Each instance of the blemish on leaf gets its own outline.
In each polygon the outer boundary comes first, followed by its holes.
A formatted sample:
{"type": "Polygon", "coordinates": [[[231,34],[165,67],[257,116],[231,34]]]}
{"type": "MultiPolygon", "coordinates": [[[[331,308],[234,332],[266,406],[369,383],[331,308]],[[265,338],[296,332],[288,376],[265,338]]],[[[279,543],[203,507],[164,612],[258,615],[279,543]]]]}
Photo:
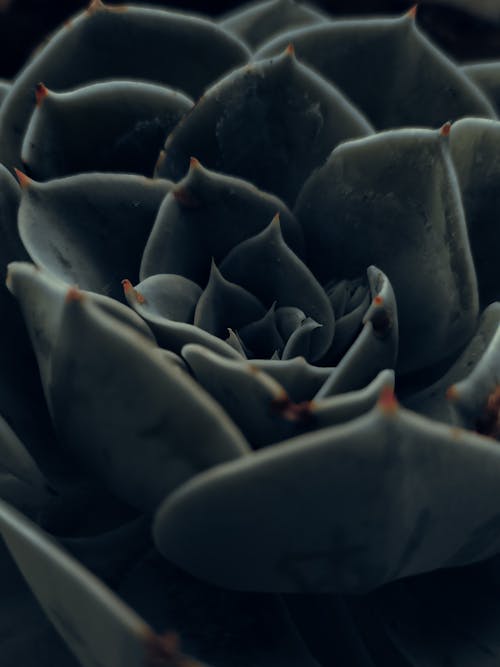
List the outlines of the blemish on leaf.
{"type": "Polygon", "coordinates": [[[185,186],[181,185],[173,190],[172,193],[177,202],[178,201],[180,205],[186,208],[199,208],[201,204],[198,198],[194,196],[190,190],[185,186]]]}

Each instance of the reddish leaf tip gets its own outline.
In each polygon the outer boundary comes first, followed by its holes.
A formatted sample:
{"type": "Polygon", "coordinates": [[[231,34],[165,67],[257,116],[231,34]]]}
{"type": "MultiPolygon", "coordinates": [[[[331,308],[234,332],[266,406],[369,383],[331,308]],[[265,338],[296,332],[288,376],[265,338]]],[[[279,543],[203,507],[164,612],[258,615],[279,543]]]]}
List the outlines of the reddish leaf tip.
{"type": "Polygon", "coordinates": [[[418,4],[414,4],[407,12],[406,14],[409,18],[414,19],[417,17],[418,4]]]}
{"type": "Polygon", "coordinates": [[[32,182],[32,179],[25,174],[25,173],[20,170],[14,167],[14,171],[19,184],[22,189],[25,189],[29,187],[32,182]]]}
{"type": "Polygon", "coordinates": [[[133,290],[133,287],[131,282],[127,279],[123,279],[121,282],[123,288],[125,293],[126,294],[130,292],[130,290],[133,290]]]}
{"type": "Polygon", "coordinates": [[[444,137],[448,137],[450,135],[452,123],[448,120],[447,122],[443,124],[439,130],[439,132],[440,136],[444,137]]]}
{"type": "Polygon", "coordinates": [[[294,43],[289,43],[286,48],[285,50],[285,54],[290,57],[294,57],[295,55],[295,48],[293,44],[294,43]]]}
{"type": "Polygon", "coordinates": [[[91,0],[87,8],[87,13],[89,14],[93,14],[99,11],[106,9],[106,8],[102,0],[91,0]]]}
{"type": "Polygon", "coordinates": [[[373,303],[376,305],[382,305],[384,302],[384,300],[382,296],[380,295],[376,295],[373,300],[373,303]]]}
{"type": "Polygon", "coordinates": [[[379,396],[377,405],[381,409],[383,413],[388,414],[393,414],[397,411],[398,407],[398,402],[395,395],[393,388],[390,386],[385,386],[382,390],[379,396]]]}
{"type": "Polygon", "coordinates": [[[450,401],[456,401],[459,397],[459,393],[457,389],[456,385],[453,384],[448,387],[445,394],[446,399],[450,401]]]}
{"type": "Polygon", "coordinates": [[[197,169],[201,167],[201,165],[200,161],[196,158],[192,156],[190,158],[189,165],[190,169],[197,169]]]}
{"type": "Polygon", "coordinates": [[[65,300],[66,303],[79,302],[83,300],[85,295],[81,292],[77,287],[73,286],[68,289],[66,293],[65,300]]]}
{"type": "Polygon", "coordinates": [[[35,87],[35,92],[36,106],[39,107],[50,92],[43,82],[39,82],[35,87]]]}

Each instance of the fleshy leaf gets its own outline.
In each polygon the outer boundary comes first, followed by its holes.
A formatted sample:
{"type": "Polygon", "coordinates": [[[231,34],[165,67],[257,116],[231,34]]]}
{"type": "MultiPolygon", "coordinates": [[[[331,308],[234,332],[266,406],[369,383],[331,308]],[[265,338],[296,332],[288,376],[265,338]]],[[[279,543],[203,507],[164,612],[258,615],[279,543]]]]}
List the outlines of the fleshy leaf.
{"type": "Polygon", "coordinates": [[[303,235],[298,223],[284,203],[276,197],[258,190],[248,182],[207,170],[195,159],[191,159],[188,173],[162,204],[146,247],[141,267],[141,279],[159,273],[174,273],[182,275],[204,286],[208,280],[211,257],[219,265],[227,253],[237,244],[263,230],[273,216],[279,213],[284,237],[288,243],[299,255],[303,255],[303,235]]]}
{"type": "MultiPolygon", "coordinates": [[[[395,374],[393,370],[386,369],[379,372],[370,383],[361,388],[334,395],[329,395],[321,396],[321,390],[311,402],[310,417],[312,428],[316,430],[347,422],[369,411],[375,404],[383,391],[393,391],[395,384],[395,374]]],[[[334,368],[332,376],[337,372],[334,368]]]]}
{"type": "Polygon", "coordinates": [[[182,276],[173,274],[158,274],[148,278],[134,288],[126,278],[122,283],[126,294],[130,295],[129,301],[141,304],[148,313],[177,322],[193,323],[196,306],[202,294],[202,289],[195,283],[182,276]]]}
{"type": "Polygon", "coordinates": [[[500,454],[496,441],[433,422],[399,407],[391,391],[383,393],[374,410],[345,424],[302,435],[204,473],[177,489],[158,509],[154,525],[155,540],[162,554],[194,575],[227,588],[289,592],[364,592],[394,579],[450,565],[457,566],[488,558],[500,550],[498,501],[500,493],[498,485],[500,454]]]}
{"type": "Polygon", "coordinates": [[[194,316],[194,324],[212,334],[223,338],[227,333],[228,329],[238,329],[264,316],[266,311],[264,307],[256,297],[242,287],[225,279],[213,262],[208,283],[197,304],[194,316]]]}
{"type": "Polygon", "coordinates": [[[33,459],[4,419],[0,417],[0,498],[8,502],[23,511],[36,513],[50,498],[47,482],[33,459]]]}
{"type": "Polygon", "coordinates": [[[352,280],[340,280],[331,285],[324,286],[330,300],[336,320],[335,334],[333,344],[321,363],[337,364],[342,358],[362,330],[364,316],[370,304],[370,291],[364,279],[356,279],[352,280]]]}
{"type": "Polygon", "coordinates": [[[259,319],[243,327],[237,332],[239,337],[243,344],[248,356],[260,358],[264,358],[279,359],[283,350],[284,342],[278,326],[276,315],[276,302],[273,302],[265,314],[259,319]]]}
{"type": "Polygon", "coordinates": [[[314,343],[315,333],[322,325],[311,318],[307,316],[289,337],[283,349],[281,358],[285,360],[300,356],[306,358],[310,359],[315,357],[315,348],[314,343]]]}
{"type": "Polygon", "coordinates": [[[279,219],[275,218],[262,232],[233,248],[220,265],[221,272],[228,279],[242,286],[257,297],[263,304],[268,306],[275,300],[278,307],[287,306],[296,306],[322,326],[314,332],[311,343],[310,360],[314,361],[323,355],[331,343],[334,330],[334,316],[328,299],[321,286],[307,267],[292,251],[285,242],[281,233],[279,219]]]}
{"type": "Polygon", "coordinates": [[[463,426],[464,424],[453,404],[453,392],[449,391],[451,386],[465,379],[476,367],[492,343],[497,334],[500,324],[500,303],[493,303],[483,311],[476,331],[466,347],[451,367],[437,380],[430,385],[418,391],[405,390],[410,394],[404,401],[405,406],[430,418],[452,424],[463,426]]]}
{"type": "Polygon", "coordinates": [[[447,136],[449,125],[438,131],[411,129],[395,130],[364,139],[345,143],[334,150],[326,164],[312,175],[304,187],[295,210],[304,228],[308,264],[321,282],[328,282],[334,274],[349,279],[358,277],[370,263],[378,266],[387,276],[393,286],[397,302],[401,344],[397,369],[406,372],[432,365],[458,351],[473,333],[478,312],[477,283],[456,176],[450,157],[447,136]]]}
{"type": "Polygon", "coordinates": [[[239,8],[226,16],[221,22],[222,27],[239,37],[253,48],[266,41],[276,34],[296,27],[318,23],[328,18],[312,7],[304,3],[298,3],[293,0],[266,0],[239,8]]]}
{"type": "Polygon", "coordinates": [[[498,182],[500,175],[500,161],[498,154],[500,147],[500,122],[480,119],[465,119],[451,126],[450,139],[450,147],[461,190],[472,254],[476,269],[481,303],[483,307],[500,298],[500,290],[498,286],[498,255],[500,247],[498,240],[497,221],[500,215],[500,196],[498,192],[498,182]]]}
{"type": "Polygon", "coordinates": [[[336,88],[296,60],[291,49],[279,56],[236,70],[209,89],[183,123],[174,130],[165,144],[165,155],[158,168],[159,176],[177,180],[185,174],[190,155],[194,155],[211,169],[237,175],[281,197],[288,205],[292,205],[302,185],[311,171],[322,163],[334,147],[345,139],[369,135],[373,130],[364,118],[336,88]]]}
{"type": "Polygon", "coordinates": [[[187,345],[183,348],[182,353],[197,380],[220,404],[242,431],[250,443],[256,449],[289,437],[294,433],[295,423],[282,417],[279,408],[280,402],[287,399],[285,390],[274,380],[264,372],[259,370],[249,362],[225,359],[199,345],[187,345]]]}
{"type": "Polygon", "coordinates": [[[398,315],[393,289],[386,275],[376,267],[370,266],[367,270],[368,278],[372,300],[365,312],[362,321],[362,330],[331,375],[318,392],[316,399],[362,388],[371,381],[381,371],[385,369],[393,369],[396,365],[399,344],[398,315]]]}
{"type": "Polygon", "coordinates": [[[78,284],[80,288],[123,299],[120,281],[127,274],[134,282],[138,276],[142,252],[161,202],[172,186],[167,181],[146,179],[140,176],[120,174],[82,174],[44,183],[30,182],[24,187],[19,214],[19,233],[34,262],[65,282],[78,284]]]}
{"type": "Polygon", "coordinates": [[[144,337],[97,308],[89,300],[73,289],[68,291],[60,328],[57,349],[53,356],[51,396],[54,420],[62,445],[78,457],[103,480],[117,496],[134,506],[151,509],[173,488],[205,468],[245,454],[247,446],[241,434],[220,407],[179,366],[165,360],[160,365],[155,346],[144,337]],[[196,413],[196,421],[187,417],[196,413]]]}
{"type": "Polygon", "coordinates": [[[149,80],[182,90],[194,97],[198,97],[207,85],[227,71],[244,63],[250,52],[241,42],[218,26],[204,19],[154,8],[128,6],[125,12],[100,3],[91,11],[85,11],[61,28],[35,56],[17,78],[0,109],[0,133],[2,140],[0,159],[5,164],[19,167],[22,137],[35,103],[33,92],[40,80],[51,90],[60,91],[98,80],[125,79],[149,80]],[[78,67],[61,67],[61,62],[78,62],[78,67]],[[175,61],[176,66],[164,66],[175,61]]]}
{"type": "Polygon", "coordinates": [[[459,414],[461,423],[464,427],[500,440],[500,327],[498,327],[478,362],[467,376],[447,389],[447,397],[459,414]]]}
{"type": "Polygon", "coordinates": [[[500,108],[500,61],[489,62],[475,63],[463,66],[462,70],[473,83],[478,86],[493,104],[498,115],[500,108]]]}
{"type": "Polygon", "coordinates": [[[22,149],[22,161],[31,177],[42,181],[84,172],[114,172],[137,173],[152,177],[157,157],[166,137],[193,104],[185,95],[160,86],[138,81],[115,81],[94,84],[61,94],[48,91],[33,112],[24,139],[22,149]]]}
{"type": "Polygon", "coordinates": [[[168,658],[167,641],[162,652],[162,637],[157,636],[147,623],[92,574],[61,548],[42,530],[6,503],[0,500],[0,531],[17,564],[43,609],[83,667],[94,667],[101,664],[107,667],[148,667],[161,657],[168,658]]]}
{"type": "Polygon", "coordinates": [[[41,448],[47,439],[53,435],[51,429],[39,380],[36,360],[31,348],[25,325],[17,304],[3,282],[7,272],[7,264],[13,260],[24,260],[29,258],[22,244],[17,231],[17,212],[20,199],[20,190],[14,179],[3,165],[0,165],[0,233],[2,241],[0,245],[0,271],[3,277],[0,287],[0,310],[2,317],[0,344],[0,413],[29,450],[41,448]]]}
{"type": "Polygon", "coordinates": [[[378,129],[389,129],[402,126],[438,126],[447,120],[455,120],[464,116],[496,117],[494,109],[486,96],[462,71],[419,30],[411,12],[401,17],[342,20],[315,25],[281,34],[259,50],[254,58],[266,58],[279,53],[292,42],[299,58],[337,86],[360,108],[378,129]]]}
{"type": "Polygon", "coordinates": [[[189,323],[173,319],[173,316],[186,318],[188,314],[194,318],[194,312],[201,290],[196,284],[183,277],[170,274],[160,274],[146,279],[134,287],[127,278],[122,281],[126,299],[135,312],[145,320],[153,332],[158,344],[178,354],[186,343],[199,343],[225,357],[241,359],[241,355],[231,346],[219,338],[189,323]],[[164,293],[164,287],[171,287],[175,285],[174,295],[164,293]],[[176,299],[176,295],[186,300],[181,303],[176,299]]]}
{"type": "Polygon", "coordinates": [[[3,80],[0,80],[0,106],[1,106],[5,98],[10,91],[11,87],[11,83],[7,81],[3,80]]]}
{"type": "MultiPolygon", "coordinates": [[[[41,270],[31,264],[22,262],[12,262],[8,268],[8,287],[14,296],[18,299],[37,360],[42,384],[50,408],[51,395],[50,388],[52,381],[51,373],[54,351],[57,345],[62,316],[68,285],[53,277],[50,273],[41,270]]],[[[103,311],[117,319],[122,324],[128,326],[147,338],[152,338],[152,334],[142,319],[124,305],[108,297],[89,292],[88,298],[103,311]]]]}
{"type": "Polygon", "coordinates": [[[331,368],[318,366],[310,364],[302,357],[297,357],[292,359],[282,360],[251,359],[251,364],[273,378],[281,385],[295,402],[301,402],[307,400],[311,400],[332,372],[331,368]]]}
{"type": "Polygon", "coordinates": [[[209,585],[192,577],[161,557],[156,550],[152,550],[130,572],[118,587],[118,593],[158,631],[169,627],[182,638],[182,644],[186,652],[199,659],[206,661],[213,667],[272,667],[276,666],[299,667],[319,667],[319,663],[312,659],[302,639],[291,621],[285,603],[277,596],[269,594],[259,595],[230,591],[209,585]]]}

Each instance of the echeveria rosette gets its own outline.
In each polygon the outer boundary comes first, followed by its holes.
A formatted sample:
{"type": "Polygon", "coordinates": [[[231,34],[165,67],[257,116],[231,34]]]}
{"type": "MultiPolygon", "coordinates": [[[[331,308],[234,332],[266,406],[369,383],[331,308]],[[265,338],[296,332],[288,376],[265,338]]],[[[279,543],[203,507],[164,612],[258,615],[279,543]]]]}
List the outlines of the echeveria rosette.
{"type": "Polygon", "coordinates": [[[255,4],[215,22],[159,9],[107,7],[98,0],[55,34],[8,87],[0,107],[0,211],[7,282],[0,295],[4,318],[0,364],[0,531],[6,543],[0,552],[2,664],[103,667],[146,665],[389,665],[486,667],[498,663],[500,648],[496,627],[499,536],[500,309],[496,268],[500,125],[496,118],[497,64],[458,68],[417,29],[414,10],[395,18],[334,21],[311,7],[284,0],[255,4]]]}

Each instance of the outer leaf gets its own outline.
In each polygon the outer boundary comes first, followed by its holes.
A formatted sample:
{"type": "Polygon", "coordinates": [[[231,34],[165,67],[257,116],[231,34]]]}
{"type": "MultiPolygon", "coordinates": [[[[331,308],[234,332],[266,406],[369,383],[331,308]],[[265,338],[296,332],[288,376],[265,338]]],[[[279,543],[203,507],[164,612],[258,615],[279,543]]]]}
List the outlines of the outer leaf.
{"type": "Polygon", "coordinates": [[[407,575],[425,572],[440,566],[464,564],[487,558],[500,550],[498,504],[500,455],[497,442],[434,422],[397,407],[393,397],[384,393],[378,407],[369,413],[340,426],[304,435],[255,453],[252,457],[218,467],[201,475],[179,488],[158,510],[153,528],[157,545],[168,558],[195,575],[222,586],[239,589],[297,592],[362,592],[407,575]]]}
{"type": "MultiPolygon", "coordinates": [[[[51,399],[52,363],[55,349],[57,345],[68,285],[56,279],[47,272],[42,271],[31,264],[19,262],[9,263],[8,288],[19,300],[37,360],[43,388],[50,408],[51,399]]],[[[127,307],[111,298],[89,292],[88,298],[101,309],[124,325],[131,327],[145,337],[154,338],[143,321],[127,307]]]]}
{"type": "Polygon", "coordinates": [[[453,125],[450,134],[450,147],[461,190],[472,254],[476,268],[481,303],[483,307],[500,298],[500,290],[498,284],[498,254],[499,250],[497,224],[500,214],[500,197],[497,186],[500,175],[500,160],[497,155],[500,148],[500,122],[480,119],[465,119],[453,125]]]}
{"type": "Polygon", "coordinates": [[[221,22],[222,27],[239,37],[254,48],[267,40],[277,33],[300,26],[319,23],[328,18],[305,3],[298,3],[293,0],[267,0],[263,2],[252,3],[231,12],[221,22]]]}
{"type": "Polygon", "coordinates": [[[118,587],[119,594],[145,618],[159,632],[166,627],[175,630],[182,639],[182,645],[189,654],[216,667],[282,667],[319,667],[319,663],[312,659],[293,623],[282,600],[271,594],[256,595],[225,590],[205,583],[187,574],[161,557],[156,550],[152,551],[132,569],[118,587]]]}
{"type": "Polygon", "coordinates": [[[259,50],[254,58],[266,58],[279,53],[289,44],[293,44],[300,59],[340,88],[366,115],[378,130],[404,126],[438,126],[447,120],[455,120],[464,116],[496,117],[494,109],[487,97],[464,73],[417,28],[413,15],[410,11],[403,17],[343,20],[315,25],[280,35],[259,50]]]}
{"type": "Polygon", "coordinates": [[[461,67],[465,75],[479,87],[492,103],[498,115],[500,108],[500,61],[475,63],[461,67]]]}
{"type": "MultiPolygon", "coordinates": [[[[0,500],[0,531],[19,567],[45,612],[79,661],[85,667],[94,667],[101,664],[107,667],[142,667],[156,664],[152,661],[161,657],[161,641],[146,623],[94,576],[64,551],[46,534],[6,503],[0,500]]],[[[164,658],[169,654],[165,651],[164,658]]]]}
{"type": "Polygon", "coordinates": [[[275,193],[289,205],[293,204],[302,185],[313,169],[322,163],[335,146],[346,139],[370,134],[373,128],[336,88],[295,59],[291,49],[278,57],[236,70],[211,87],[182,124],[177,127],[166,142],[164,159],[159,164],[158,172],[160,176],[176,180],[185,174],[190,156],[194,155],[210,168],[239,176],[266,190],[275,193]]]}
{"type": "Polygon", "coordinates": [[[0,417],[0,497],[21,510],[35,513],[49,501],[50,495],[47,482],[33,459],[27,451],[24,446],[7,424],[4,419],[0,417]]]}
{"type": "Polygon", "coordinates": [[[51,400],[56,428],[63,444],[96,472],[117,495],[134,506],[150,509],[178,485],[203,469],[245,454],[247,446],[243,436],[218,405],[177,365],[165,359],[160,364],[156,347],[144,337],[97,308],[80,294],[70,289],[63,313],[59,336],[59,343],[52,362],[51,400]]]}
{"type": "Polygon", "coordinates": [[[245,62],[250,54],[242,43],[219,27],[203,19],[153,8],[127,6],[127,12],[95,1],[89,8],[59,30],[30,62],[17,78],[0,111],[0,133],[2,140],[0,160],[6,164],[20,167],[20,153],[23,134],[35,104],[34,93],[35,87],[41,80],[52,90],[63,90],[96,80],[127,78],[160,82],[175,89],[180,88],[194,97],[199,96],[207,85],[225,72],[245,62]],[[167,62],[176,62],[176,67],[165,67],[167,62]],[[71,67],[72,62],[78,62],[78,67],[71,67]],[[61,66],[61,62],[66,62],[69,66],[61,66]]]}
{"type": "Polygon", "coordinates": [[[475,334],[461,354],[442,376],[434,382],[423,389],[409,393],[404,401],[405,406],[430,418],[461,426],[464,426],[464,421],[455,408],[453,400],[453,390],[449,390],[454,384],[464,380],[475,368],[486,353],[497,335],[500,324],[500,303],[493,303],[483,311],[475,334]]]}
{"type": "Polygon", "coordinates": [[[38,105],[31,117],[22,146],[22,160],[30,175],[39,180],[47,180],[84,172],[113,172],[140,173],[146,176],[152,176],[157,157],[166,137],[194,103],[184,95],[160,86],[138,81],[119,81],[93,84],[62,94],[51,92],[43,85],[38,86],[38,105]]]}
{"type": "Polygon", "coordinates": [[[80,174],[42,184],[30,180],[25,185],[19,213],[19,229],[22,240],[33,260],[40,266],[67,283],[75,283],[84,289],[115,297],[123,298],[120,281],[127,274],[135,280],[138,276],[142,252],[161,202],[172,186],[167,181],[146,179],[140,176],[120,174],[80,174]]]}
{"type": "MultiPolygon", "coordinates": [[[[31,452],[41,449],[46,441],[52,434],[41,387],[39,382],[36,361],[31,349],[28,335],[18,307],[8,289],[2,284],[0,288],[0,311],[2,315],[2,322],[0,340],[0,412],[8,423],[31,452]]],[[[17,232],[16,218],[20,197],[20,190],[14,179],[4,167],[0,164],[0,234],[2,241],[0,245],[0,270],[5,278],[8,263],[14,259],[23,260],[28,258],[17,232]]]]}

